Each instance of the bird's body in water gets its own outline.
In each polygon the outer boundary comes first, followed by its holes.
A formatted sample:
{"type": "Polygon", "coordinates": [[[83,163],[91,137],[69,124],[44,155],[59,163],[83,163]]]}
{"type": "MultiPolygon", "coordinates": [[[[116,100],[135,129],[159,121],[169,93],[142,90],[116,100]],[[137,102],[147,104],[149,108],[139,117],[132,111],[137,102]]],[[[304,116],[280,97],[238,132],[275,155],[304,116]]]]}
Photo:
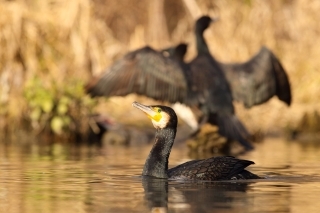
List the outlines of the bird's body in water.
{"type": "Polygon", "coordinates": [[[172,146],[173,145],[176,133],[178,120],[175,112],[172,108],[165,106],[158,105],[152,106],[147,106],[134,101],[133,106],[143,111],[151,119],[156,131],[155,139],[153,147],[146,160],[142,174],[144,176],[149,176],[159,178],[166,178],[178,180],[196,180],[213,181],[226,180],[249,179],[260,179],[260,177],[244,169],[250,165],[255,163],[247,160],[242,160],[232,157],[214,157],[203,160],[195,160],[187,162],[168,170],[168,161],[172,146]]]}

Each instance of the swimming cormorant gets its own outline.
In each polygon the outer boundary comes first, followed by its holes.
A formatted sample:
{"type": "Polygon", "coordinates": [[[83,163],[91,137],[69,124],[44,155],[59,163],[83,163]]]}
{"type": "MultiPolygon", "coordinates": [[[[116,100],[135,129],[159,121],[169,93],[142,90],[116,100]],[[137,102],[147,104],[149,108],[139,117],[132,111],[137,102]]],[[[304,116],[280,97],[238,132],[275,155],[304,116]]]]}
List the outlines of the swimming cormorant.
{"type": "Polygon", "coordinates": [[[249,179],[259,179],[260,177],[244,169],[250,165],[255,163],[247,160],[242,160],[229,156],[214,157],[202,160],[192,160],[170,169],[168,169],[168,161],[171,150],[176,134],[178,120],[175,111],[170,107],[158,105],[148,106],[135,102],[131,105],[141,110],[150,118],[156,130],[154,144],[146,160],[142,174],[144,176],[149,176],[159,178],[165,178],[181,180],[205,180],[209,181],[226,180],[249,179]]]}

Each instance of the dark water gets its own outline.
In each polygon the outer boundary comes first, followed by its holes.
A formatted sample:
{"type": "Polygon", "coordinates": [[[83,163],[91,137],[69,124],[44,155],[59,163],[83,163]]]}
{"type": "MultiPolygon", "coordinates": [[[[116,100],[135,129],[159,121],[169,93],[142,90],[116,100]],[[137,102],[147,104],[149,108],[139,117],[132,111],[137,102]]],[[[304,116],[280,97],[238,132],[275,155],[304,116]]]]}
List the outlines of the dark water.
{"type": "MultiPolygon", "coordinates": [[[[277,139],[266,139],[263,143],[257,144],[256,150],[238,157],[255,161],[256,165],[250,166],[250,170],[262,176],[267,176],[265,180],[241,182],[228,182],[200,183],[196,184],[156,180],[144,180],[139,176],[150,147],[128,147],[106,146],[101,149],[83,147],[77,148],[58,144],[44,147],[34,146],[0,146],[0,212],[10,213],[31,212],[51,213],[114,212],[221,212],[319,212],[320,206],[320,142],[307,143],[289,142],[277,139]]],[[[189,160],[185,146],[174,146],[170,159],[170,166],[176,165],[189,160]]]]}

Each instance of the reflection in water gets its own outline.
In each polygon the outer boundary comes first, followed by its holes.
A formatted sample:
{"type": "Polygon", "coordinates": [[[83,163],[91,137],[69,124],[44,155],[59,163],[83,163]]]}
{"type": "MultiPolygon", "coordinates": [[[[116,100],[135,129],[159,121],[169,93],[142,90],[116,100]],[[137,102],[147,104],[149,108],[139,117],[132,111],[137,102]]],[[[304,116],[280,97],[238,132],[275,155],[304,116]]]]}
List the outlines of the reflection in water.
{"type": "Polygon", "coordinates": [[[145,196],[148,206],[151,211],[160,210],[163,212],[172,211],[180,209],[184,212],[208,212],[220,210],[232,210],[230,212],[240,212],[238,211],[248,207],[248,206],[242,204],[248,203],[246,193],[250,182],[199,182],[201,183],[192,182],[182,183],[170,181],[169,184],[169,197],[168,194],[168,181],[164,179],[158,179],[150,177],[143,177],[142,180],[145,196]],[[169,209],[168,208],[168,199],[170,200],[169,209]]]}
{"type": "Polygon", "coordinates": [[[210,183],[201,183],[197,184],[193,183],[175,185],[173,188],[175,193],[183,194],[184,202],[188,204],[190,212],[206,212],[217,211],[234,212],[238,212],[241,210],[247,209],[250,205],[246,205],[248,197],[246,193],[249,184],[249,182],[214,182],[210,183]]]}
{"type": "Polygon", "coordinates": [[[159,209],[164,209],[166,210],[168,206],[168,181],[165,179],[161,179],[150,177],[142,177],[142,183],[144,190],[145,194],[145,198],[147,202],[148,208],[152,210],[159,209]]]}
{"type": "MultiPolygon", "coordinates": [[[[156,179],[148,179],[140,177],[145,160],[150,150],[150,146],[134,147],[105,146],[101,148],[68,146],[57,144],[50,146],[4,146],[0,144],[0,212],[13,213],[44,212],[48,213],[111,212],[198,212],[317,212],[320,207],[319,199],[320,195],[320,145],[313,143],[300,143],[270,140],[257,145],[255,150],[238,157],[255,161],[257,165],[250,168],[253,172],[268,178],[263,180],[236,182],[186,183],[156,179]]],[[[170,159],[169,167],[177,165],[188,160],[184,146],[174,146],[170,159]]]]}

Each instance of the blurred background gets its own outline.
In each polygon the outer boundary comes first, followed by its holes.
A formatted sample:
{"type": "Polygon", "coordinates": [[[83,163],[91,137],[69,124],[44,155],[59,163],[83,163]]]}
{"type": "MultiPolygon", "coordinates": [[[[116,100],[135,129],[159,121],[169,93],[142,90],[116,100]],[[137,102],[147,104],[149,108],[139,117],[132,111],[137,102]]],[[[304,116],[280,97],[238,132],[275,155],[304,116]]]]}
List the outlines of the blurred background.
{"type": "MultiPolygon", "coordinates": [[[[185,41],[188,45],[187,62],[196,55],[193,29],[195,20],[204,14],[220,18],[214,23],[204,33],[212,55],[222,62],[244,62],[258,52],[261,46],[267,46],[279,59],[287,72],[291,85],[293,100],[290,108],[275,97],[266,103],[247,110],[240,104],[235,103],[237,115],[251,133],[269,136],[285,136],[293,138],[301,133],[315,143],[297,143],[281,138],[267,138],[263,143],[255,144],[256,149],[239,157],[253,161],[257,164],[249,167],[253,172],[270,178],[256,183],[250,183],[246,189],[202,189],[200,184],[189,190],[182,184],[170,184],[169,189],[160,190],[169,201],[170,212],[197,212],[193,209],[208,208],[210,212],[246,212],[319,212],[320,146],[318,142],[320,137],[320,46],[320,0],[314,0],[157,0],[0,0],[0,201],[0,212],[14,213],[27,212],[150,212],[147,205],[148,197],[160,197],[143,189],[139,177],[151,145],[143,146],[106,146],[96,149],[89,146],[69,145],[71,141],[86,138],[95,127],[91,125],[95,115],[106,115],[112,123],[129,125],[136,124],[151,127],[130,135],[131,139],[150,142],[154,136],[154,129],[149,119],[131,105],[134,100],[147,104],[155,104],[153,100],[133,95],[125,97],[99,98],[91,99],[84,91],[84,86],[92,77],[100,74],[110,65],[129,51],[148,45],[159,50],[185,41]],[[48,139],[55,142],[49,146],[42,146],[48,139]],[[188,201],[187,195],[198,193],[188,201]],[[14,141],[23,144],[15,147],[14,141]]],[[[175,143],[170,159],[170,167],[191,159],[185,143],[175,143]]],[[[127,131],[122,134],[106,134],[111,140],[126,143],[127,131]]],[[[95,124],[108,124],[103,119],[95,124]]],[[[185,134],[180,126],[177,134],[185,134]]]]}
{"type": "Polygon", "coordinates": [[[255,54],[262,46],[266,46],[273,51],[282,63],[289,76],[293,95],[293,104],[288,107],[273,97],[268,103],[246,110],[240,104],[236,104],[237,114],[251,132],[260,132],[264,134],[277,135],[284,133],[294,135],[298,132],[316,133],[320,131],[319,100],[320,88],[319,61],[320,53],[320,30],[318,22],[320,18],[320,0],[275,0],[265,1],[243,0],[236,1],[214,0],[156,0],[152,1],[142,0],[137,1],[127,0],[75,0],[71,1],[55,0],[10,0],[0,0],[0,127],[2,136],[16,137],[21,134],[30,136],[45,133],[59,137],[82,136],[88,129],[88,115],[95,113],[106,113],[120,122],[131,123],[136,113],[131,106],[132,101],[142,97],[129,96],[125,98],[93,99],[85,95],[83,87],[91,77],[99,74],[109,65],[129,51],[148,45],[158,49],[185,42],[189,45],[187,61],[195,57],[195,46],[193,28],[195,20],[203,14],[221,18],[204,33],[212,55],[222,62],[243,62],[255,54]]]}

